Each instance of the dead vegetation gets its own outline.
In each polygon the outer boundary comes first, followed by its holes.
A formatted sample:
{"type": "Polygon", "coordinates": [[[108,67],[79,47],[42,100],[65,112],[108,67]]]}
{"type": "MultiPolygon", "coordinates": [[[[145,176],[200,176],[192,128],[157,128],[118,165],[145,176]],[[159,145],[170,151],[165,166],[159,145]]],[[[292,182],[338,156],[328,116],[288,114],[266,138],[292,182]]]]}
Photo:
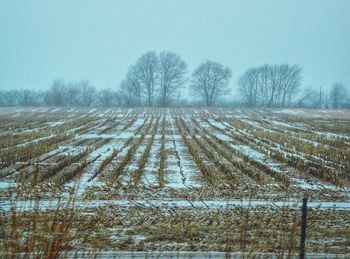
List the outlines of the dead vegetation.
{"type": "MultiPolygon", "coordinates": [[[[245,201],[298,201],[306,195],[311,201],[324,202],[349,202],[350,119],[304,117],[300,120],[288,115],[279,116],[266,111],[212,109],[140,109],[85,113],[80,112],[68,119],[56,114],[41,114],[36,118],[24,119],[22,123],[18,118],[0,117],[0,163],[0,250],[10,256],[17,254],[57,257],[73,251],[91,252],[101,250],[150,251],[230,251],[272,253],[278,257],[287,257],[298,252],[300,216],[300,208],[287,206],[232,206],[213,209],[206,205],[205,200],[222,201],[235,199],[245,201]],[[78,206],[74,203],[91,202],[101,205],[86,208],[78,206]],[[172,201],[182,201],[193,206],[171,206],[172,201]],[[107,204],[116,200],[127,203],[119,206],[107,204]],[[25,201],[35,205],[32,210],[25,209],[25,201]],[[167,202],[165,206],[152,204],[153,200],[167,202]],[[205,205],[199,208],[193,204],[198,200],[205,205]],[[9,199],[14,205],[9,209],[9,199]],[[146,202],[139,205],[138,200],[146,202]],[[47,206],[52,201],[54,206],[47,206]]],[[[307,245],[308,251],[318,253],[349,253],[349,212],[345,210],[310,208],[307,245]]]]}

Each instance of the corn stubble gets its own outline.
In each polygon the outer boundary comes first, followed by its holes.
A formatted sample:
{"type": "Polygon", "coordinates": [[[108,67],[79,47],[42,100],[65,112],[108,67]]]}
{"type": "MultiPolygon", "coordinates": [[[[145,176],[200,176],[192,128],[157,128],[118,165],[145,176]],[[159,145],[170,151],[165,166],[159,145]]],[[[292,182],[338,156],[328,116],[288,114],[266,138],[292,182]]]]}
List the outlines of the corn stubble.
{"type": "MultiPolygon", "coordinates": [[[[241,111],[189,109],[141,109],[123,110],[111,118],[80,116],[51,129],[45,126],[55,117],[32,118],[19,122],[14,119],[2,118],[0,146],[1,150],[0,180],[15,181],[16,185],[0,190],[2,201],[11,200],[12,206],[0,210],[0,254],[5,257],[40,257],[48,258],[80,256],[93,257],[99,251],[198,251],[245,252],[247,257],[265,253],[279,257],[293,257],[299,252],[300,208],[291,206],[232,206],[212,208],[206,204],[206,200],[242,200],[247,202],[258,199],[273,201],[299,200],[304,196],[321,201],[345,201],[349,199],[344,189],[349,188],[350,120],[326,119],[332,123],[326,123],[307,117],[299,119],[287,116],[277,118],[292,127],[279,127],[263,118],[270,115],[265,111],[261,117],[250,111],[241,112],[245,119],[233,116],[241,111]],[[147,165],[151,165],[152,148],[158,142],[160,147],[155,155],[154,182],[148,183],[144,181],[147,165]],[[75,193],[85,174],[89,174],[87,190],[82,197],[75,193]],[[170,161],[178,170],[180,188],[170,186],[174,172],[170,168],[170,161]],[[316,183],[323,187],[305,190],[295,179],[302,179],[307,183],[316,183]],[[100,154],[91,158],[92,153],[106,145],[110,146],[108,155],[100,154]],[[125,139],[118,139],[117,146],[113,146],[114,137],[129,132],[125,139]],[[171,200],[180,200],[189,206],[171,206],[171,200]],[[82,202],[97,202],[98,206],[78,206],[82,202]],[[246,150],[253,150],[266,159],[258,159],[246,150]],[[158,200],[170,200],[168,205],[154,204],[158,200]],[[121,205],[114,205],[113,200],[126,201],[121,205]],[[31,210],[25,209],[25,202],[31,202],[31,210]],[[76,152],[67,155],[67,150],[74,148],[76,152]],[[197,207],[195,201],[201,201],[204,206],[197,207]],[[15,137],[10,137],[10,131],[16,132],[15,137]],[[87,138],[78,138],[86,134],[87,138]],[[304,128],[297,128],[301,123],[304,128]],[[194,180],[198,185],[192,186],[194,180]]],[[[347,210],[309,208],[306,251],[316,253],[349,253],[350,218],[347,210]]]]}

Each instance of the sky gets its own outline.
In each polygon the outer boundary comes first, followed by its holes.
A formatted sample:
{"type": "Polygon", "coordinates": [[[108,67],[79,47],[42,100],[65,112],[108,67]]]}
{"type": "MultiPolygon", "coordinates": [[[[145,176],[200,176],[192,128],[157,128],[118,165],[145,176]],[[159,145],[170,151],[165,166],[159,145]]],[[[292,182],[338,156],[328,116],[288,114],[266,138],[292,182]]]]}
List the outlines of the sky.
{"type": "Polygon", "coordinates": [[[303,78],[302,85],[327,88],[336,82],[341,82],[350,87],[350,0],[266,0],[262,1],[206,0],[99,0],[59,0],[0,0],[0,89],[24,88],[37,89],[47,89],[55,79],[63,79],[67,81],[78,81],[88,79],[97,89],[108,88],[117,89],[128,69],[141,55],[148,51],[172,51],[181,56],[188,64],[188,76],[190,76],[199,64],[207,60],[217,61],[232,69],[233,74],[230,84],[233,94],[237,88],[238,79],[248,68],[265,64],[280,64],[284,63],[299,64],[303,69],[303,78]]]}

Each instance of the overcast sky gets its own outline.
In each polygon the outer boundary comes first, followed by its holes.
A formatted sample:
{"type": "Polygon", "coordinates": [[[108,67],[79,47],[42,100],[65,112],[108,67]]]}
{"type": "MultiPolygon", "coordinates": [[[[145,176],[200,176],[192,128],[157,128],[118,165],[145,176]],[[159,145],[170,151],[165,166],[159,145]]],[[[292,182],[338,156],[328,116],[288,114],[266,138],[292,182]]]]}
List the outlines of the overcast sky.
{"type": "Polygon", "coordinates": [[[117,87],[131,65],[145,52],[151,50],[159,51],[166,50],[176,52],[188,63],[189,76],[199,64],[207,59],[220,62],[233,70],[231,86],[236,89],[238,77],[248,68],[266,63],[288,63],[301,65],[303,69],[303,85],[327,87],[338,81],[350,86],[350,0],[335,0],[245,1],[166,0],[129,1],[45,0],[38,1],[28,0],[0,0],[0,89],[19,88],[45,89],[51,85],[53,79],[60,78],[70,81],[87,79],[98,88],[117,87]]]}

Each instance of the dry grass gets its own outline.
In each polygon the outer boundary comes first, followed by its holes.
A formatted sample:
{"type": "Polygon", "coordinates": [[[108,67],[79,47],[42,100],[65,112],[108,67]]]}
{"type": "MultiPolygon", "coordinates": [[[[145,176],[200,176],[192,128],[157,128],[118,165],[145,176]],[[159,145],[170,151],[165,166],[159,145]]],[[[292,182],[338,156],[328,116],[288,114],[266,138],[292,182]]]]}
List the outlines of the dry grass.
{"type": "MultiPolygon", "coordinates": [[[[14,206],[9,210],[7,205],[0,209],[0,255],[6,257],[42,257],[46,258],[71,257],[76,252],[86,252],[88,257],[94,256],[94,252],[115,250],[130,251],[220,251],[227,253],[241,251],[249,255],[255,253],[269,253],[279,258],[294,256],[298,251],[300,227],[300,211],[299,207],[253,206],[208,207],[204,201],[233,199],[244,200],[294,201],[306,196],[311,200],[322,201],[348,201],[349,176],[350,124],[349,118],[315,117],[294,118],[287,115],[277,115],[270,111],[243,111],[219,109],[141,109],[121,110],[106,118],[81,112],[69,119],[63,117],[64,113],[26,119],[21,118],[0,117],[0,180],[4,183],[14,181],[17,185],[0,190],[1,205],[11,200],[14,206]],[[84,175],[89,173],[88,186],[83,196],[75,196],[74,191],[84,175]],[[307,189],[297,183],[299,179],[320,187],[307,189]],[[259,159],[240,147],[247,147],[267,159],[259,159]],[[81,207],[77,205],[89,201],[100,204],[95,207],[81,207]],[[175,200],[185,202],[193,207],[170,205],[175,200]],[[147,174],[153,176],[154,182],[147,184],[142,177],[147,174]],[[124,206],[108,205],[114,200],[126,201],[124,206]],[[169,201],[166,205],[153,205],[152,200],[169,201]],[[93,152],[100,149],[107,153],[90,156],[93,152]],[[31,209],[26,208],[24,201],[32,202],[31,209]],[[156,165],[152,172],[146,170],[151,164],[156,165]],[[197,208],[194,204],[199,201],[205,205],[197,208]],[[54,127],[48,127],[58,121],[63,122],[54,127]],[[171,184],[175,179],[180,187],[171,184]],[[159,142],[159,148],[152,152],[159,142]],[[159,160],[154,162],[151,156],[159,160]]],[[[308,252],[349,254],[350,219],[348,211],[314,208],[309,210],[306,248],[308,252]]]]}

